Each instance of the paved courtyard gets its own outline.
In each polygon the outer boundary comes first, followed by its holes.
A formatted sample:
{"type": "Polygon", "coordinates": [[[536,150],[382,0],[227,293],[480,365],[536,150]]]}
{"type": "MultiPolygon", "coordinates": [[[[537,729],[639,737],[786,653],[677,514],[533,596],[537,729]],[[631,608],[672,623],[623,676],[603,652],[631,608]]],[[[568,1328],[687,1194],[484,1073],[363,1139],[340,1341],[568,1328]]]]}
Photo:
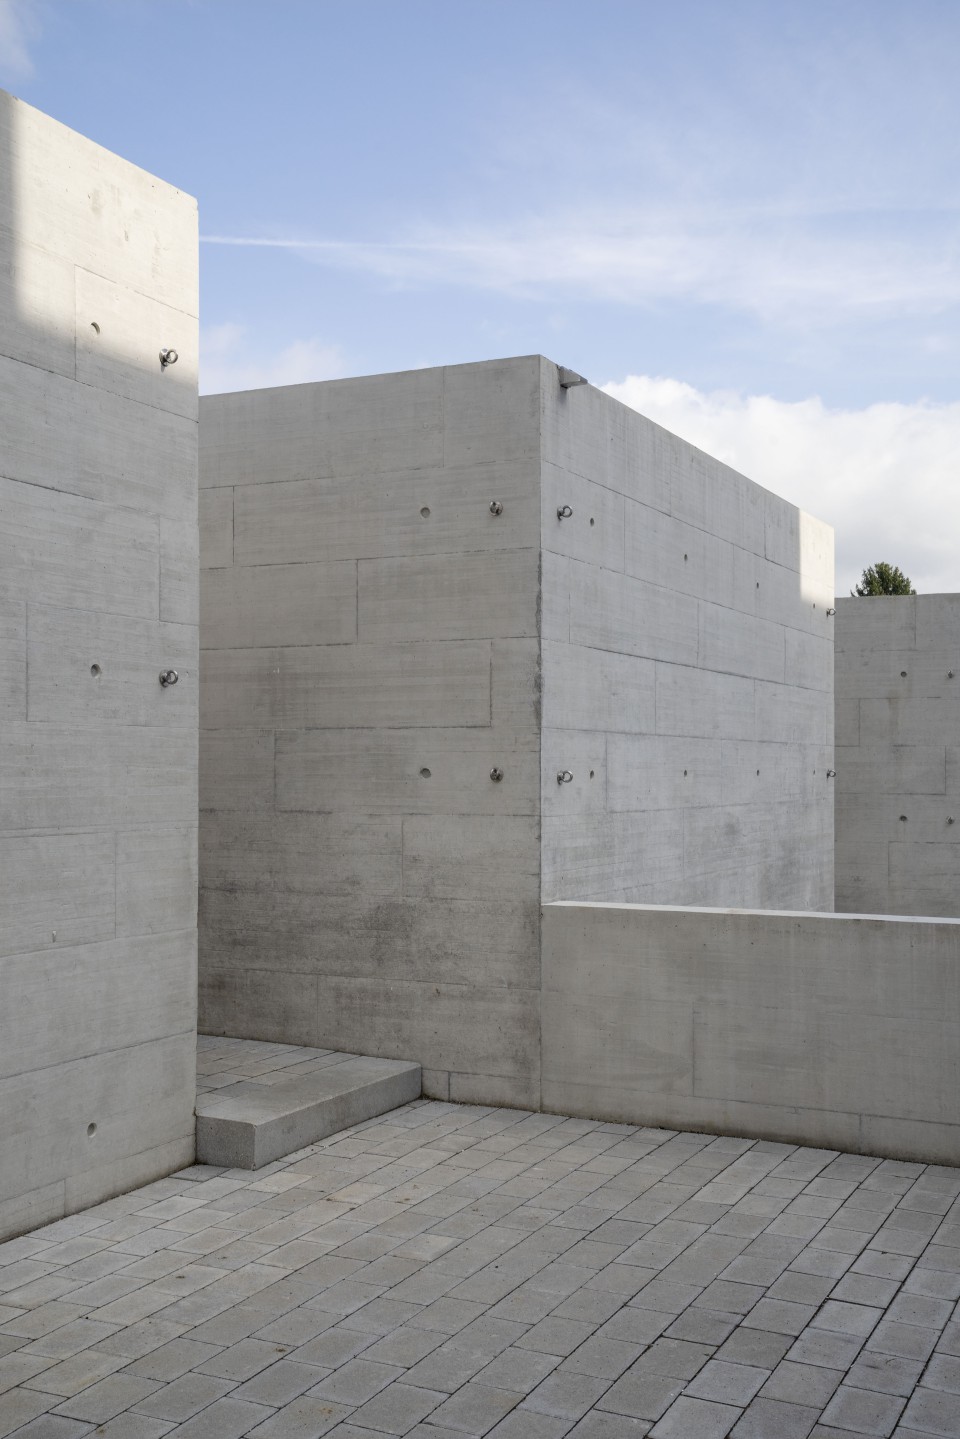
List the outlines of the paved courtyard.
{"type": "Polygon", "coordinates": [[[253,1173],[196,1167],[0,1246],[0,1434],[67,1439],[93,1434],[114,1438],[273,1439],[494,1436],[498,1439],[661,1439],[798,1439],[847,1435],[960,1436],[960,1171],[783,1145],[596,1123],[538,1114],[419,1101],[253,1173]]]}

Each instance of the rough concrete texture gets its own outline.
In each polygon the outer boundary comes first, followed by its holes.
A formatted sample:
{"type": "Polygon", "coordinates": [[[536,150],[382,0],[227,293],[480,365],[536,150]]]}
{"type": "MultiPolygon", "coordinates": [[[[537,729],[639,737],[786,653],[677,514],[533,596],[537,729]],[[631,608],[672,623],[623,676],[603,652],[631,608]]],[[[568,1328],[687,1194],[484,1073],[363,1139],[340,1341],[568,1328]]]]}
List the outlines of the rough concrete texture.
{"type": "Polygon", "coordinates": [[[422,1090],[419,1065],[295,1046],[263,1044],[255,1041],[198,1036],[197,1163],[257,1169],[321,1139],[416,1099],[422,1090]]]}
{"type": "Polygon", "coordinates": [[[254,1174],[198,1166],[0,1247],[0,1427],[22,1439],[156,1439],[168,1433],[180,1439],[374,1439],[385,1434],[427,1439],[485,1435],[496,1439],[850,1439],[856,1435],[954,1439],[960,1430],[960,1171],[824,1150],[421,1101],[254,1174]]]}
{"type": "Polygon", "coordinates": [[[836,841],[836,903],[844,911],[937,916],[960,915],[960,593],[914,596],[848,597],[837,601],[835,674],[837,750],[836,841]]]}
{"type": "Polygon", "coordinates": [[[197,553],[197,227],[194,201],[7,95],[0,97],[0,729],[0,1237],[64,1215],[182,1165],[193,1153],[196,908],[197,553]],[[162,690],[158,673],[178,669],[179,685],[162,690]],[[178,349],[178,364],[161,369],[162,347],[178,349]]]}
{"type": "Polygon", "coordinates": [[[461,1100],[539,1104],[539,899],[558,897],[831,907],[832,899],[832,619],[832,531],[587,385],[563,391],[553,362],[533,357],[205,398],[201,404],[202,672],[201,729],[201,1030],[419,1060],[426,1094],[461,1100]]]}
{"type": "Polygon", "coordinates": [[[455,1098],[538,1103],[539,701],[538,675],[539,449],[540,362],[536,358],[204,398],[201,471],[202,594],[201,845],[203,849],[201,1031],[418,1061],[427,1091],[455,1098]]]}
{"type": "Polygon", "coordinates": [[[543,911],[542,1107],[559,1112],[833,1147],[870,1154],[960,1165],[960,1131],[956,1103],[960,1048],[956,1017],[960,1003],[960,921],[559,903],[543,911]]]}
{"type": "Polygon", "coordinates": [[[562,390],[544,361],[541,494],[543,567],[543,898],[823,910],[833,908],[833,799],[831,783],[833,732],[833,530],[592,387],[562,390]],[[561,771],[573,773],[572,782],[556,784],[561,771]]]}

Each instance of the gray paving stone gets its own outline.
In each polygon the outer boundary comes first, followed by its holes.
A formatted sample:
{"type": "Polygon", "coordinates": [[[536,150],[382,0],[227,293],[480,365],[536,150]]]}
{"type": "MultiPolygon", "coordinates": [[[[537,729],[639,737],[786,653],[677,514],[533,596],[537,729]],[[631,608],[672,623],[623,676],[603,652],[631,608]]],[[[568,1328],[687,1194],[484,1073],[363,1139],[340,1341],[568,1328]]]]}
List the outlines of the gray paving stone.
{"type": "Polygon", "coordinates": [[[741,1326],[733,1331],[717,1351],[715,1358],[756,1366],[772,1371],[791,1347],[793,1343],[791,1336],[760,1331],[748,1326],[741,1326]]]}
{"type": "Polygon", "coordinates": [[[182,1423],[229,1392],[235,1386],[229,1381],[199,1374],[189,1373],[156,1390],[133,1406],[139,1412],[153,1417],[182,1423]]]}
{"type": "Polygon", "coordinates": [[[649,1433],[652,1426],[645,1421],[618,1414],[607,1414],[595,1409],[588,1414],[568,1432],[567,1439],[643,1439],[649,1433]]]}
{"type": "Polygon", "coordinates": [[[834,1369],[845,1370],[850,1367],[863,1345],[863,1340],[858,1337],[808,1327],[786,1353],[786,1358],[793,1362],[815,1365],[834,1369]]]}
{"type": "Polygon", "coordinates": [[[687,1396],[742,1407],[746,1407],[769,1378],[769,1373],[766,1369],[714,1359],[704,1366],[684,1391],[687,1396]]]}
{"type": "Polygon", "coordinates": [[[710,1358],[712,1351],[710,1347],[679,1340],[660,1338],[636,1361],[634,1368],[639,1372],[649,1372],[663,1374],[687,1381],[693,1378],[710,1358]]]}
{"type": "Polygon", "coordinates": [[[573,1421],[582,1417],[610,1387],[610,1380],[593,1378],[583,1374],[569,1371],[559,1371],[552,1374],[530,1393],[524,1403],[524,1408],[573,1421]]]}
{"type": "Polygon", "coordinates": [[[652,1422],[660,1417],[681,1393],[684,1386],[683,1381],[671,1377],[650,1372],[638,1372],[632,1369],[611,1386],[598,1402],[597,1408],[652,1422]]]}
{"type": "Polygon", "coordinates": [[[57,1406],[55,1413],[101,1425],[157,1390],[157,1381],[120,1374],[114,1374],[88,1387],[57,1406]]]}
{"type": "MultiPolygon", "coordinates": [[[[287,1406],[248,1431],[250,1439],[319,1439],[331,1431],[342,1421],[347,1419],[351,1412],[350,1408],[324,1399],[313,1397],[308,1394],[299,1397],[287,1406]]],[[[199,1433],[195,1439],[202,1439],[199,1433]]]]}
{"type": "Polygon", "coordinates": [[[352,1422],[361,1427],[390,1434],[403,1435],[446,1401],[448,1397],[444,1392],[426,1390],[397,1381],[390,1384],[352,1414],[352,1422]]]}
{"type": "Polygon", "coordinates": [[[349,1361],[317,1384],[311,1392],[315,1396],[342,1404],[358,1406],[364,1403],[387,1384],[400,1377],[404,1371],[398,1366],[375,1363],[361,1357],[349,1361]]]}
{"type": "Polygon", "coordinates": [[[884,1319],[871,1335],[867,1346],[870,1351],[897,1354],[909,1359],[926,1359],[937,1343],[938,1331],[924,1327],[906,1324],[892,1319],[884,1319]]]}
{"type": "Polygon", "coordinates": [[[562,1439],[570,1432],[570,1420],[545,1413],[533,1411],[521,1405],[509,1414],[488,1433],[488,1439],[562,1439]]]}
{"type": "Polygon", "coordinates": [[[846,1334],[864,1339],[872,1332],[883,1315],[883,1309],[859,1304],[849,1303],[837,1300],[828,1300],[821,1308],[812,1321],[812,1328],[822,1329],[841,1334],[846,1334]]]}
{"type": "Polygon", "coordinates": [[[86,1422],[45,1414],[31,1421],[17,1431],[16,1439],[82,1439],[93,1431],[91,1425],[86,1422]]]}
{"type": "Polygon", "coordinates": [[[714,1347],[722,1343],[737,1328],[737,1317],[700,1308],[691,1307],[678,1316],[665,1332],[666,1337],[681,1339],[714,1347]]]}
{"type": "Polygon", "coordinates": [[[498,1389],[472,1381],[467,1383],[433,1412],[430,1419],[438,1424],[472,1435],[485,1435],[514,1408],[520,1403],[524,1396],[517,1392],[498,1389]]]}
{"type": "Polygon", "coordinates": [[[730,1432],[734,1439],[807,1439],[817,1421],[820,1411],[818,1407],[803,1406],[759,1397],[752,1402],[730,1432]]]}
{"type": "Polygon", "coordinates": [[[724,1439],[741,1416],[741,1410],[732,1406],[681,1396],[651,1430],[651,1439],[724,1439]]]}
{"type": "Polygon", "coordinates": [[[830,1369],[816,1365],[799,1364],[785,1359],[768,1378],[761,1391],[762,1397],[791,1403],[824,1406],[831,1397],[843,1378],[844,1371],[830,1369]]]}
{"type": "Polygon", "coordinates": [[[529,1394],[555,1369],[560,1361],[557,1356],[517,1347],[508,1347],[477,1373],[477,1381],[494,1387],[529,1394]]]}
{"type": "Polygon", "coordinates": [[[158,1420],[130,1411],[126,1411],[95,1430],[98,1439],[160,1439],[175,1427],[168,1421],[158,1420]]]}
{"type": "MultiPolygon", "coordinates": [[[[856,1388],[908,1396],[916,1386],[924,1369],[924,1361],[908,1359],[901,1356],[879,1353],[864,1349],[848,1372],[846,1378],[847,1382],[856,1388]]],[[[931,1361],[931,1365],[935,1363],[936,1356],[931,1361]]]]}
{"type": "Polygon", "coordinates": [[[960,1431],[960,1395],[919,1387],[907,1403],[902,1415],[904,1424],[947,1439],[954,1439],[960,1431]]]}
{"type": "Polygon", "coordinates": [[[851,1429],[857,1432],[885,1439],[893,1432],[904,1406],[905,1400],[899,1396],[854,1388],[847,1385],[841,1385],[822,1413],[821,1422],[826,1426],[851,1429]]]}
{"type": "Polygon", "coordinates": [[[550,1316],[524,1333],[517,1341],[519,1347],[532,1349],[542,1353],[564,1356],[568,1355],[581,1345],[593,1332],[595,1326],[577,1321],[561,1319],[550,1316]]]}
{"type": "Polygon", "coordinates": [[[261,1371],[251,1379],[233,1390],[233,1397],[276,1408],[283,1406],[318,1383],[323,1378],[328,1376],[326,1370],[287,1359],[281,1359],[261,1371]]]}

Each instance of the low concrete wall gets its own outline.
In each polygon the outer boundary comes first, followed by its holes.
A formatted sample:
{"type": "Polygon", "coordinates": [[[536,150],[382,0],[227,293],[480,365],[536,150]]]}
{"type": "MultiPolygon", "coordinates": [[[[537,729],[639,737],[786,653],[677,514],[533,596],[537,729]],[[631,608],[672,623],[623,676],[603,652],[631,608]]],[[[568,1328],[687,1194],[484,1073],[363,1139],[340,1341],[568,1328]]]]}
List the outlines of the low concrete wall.
{"type": "Polygon", "coordinates": [[[836,905],[839,910],[930,916],[960,916],[960,593],[913,596],[854,597],[837,600],[836,633],[836,905]]]}
{"type": "Polygon", "coordinates": [[[542,934],[542,1109],[570,1114],[750,1136],[926,1161],[960,1164],[957,1096],[960,1082],[960,921],[821,914],[560,903],[544,906],[542,934]]]}

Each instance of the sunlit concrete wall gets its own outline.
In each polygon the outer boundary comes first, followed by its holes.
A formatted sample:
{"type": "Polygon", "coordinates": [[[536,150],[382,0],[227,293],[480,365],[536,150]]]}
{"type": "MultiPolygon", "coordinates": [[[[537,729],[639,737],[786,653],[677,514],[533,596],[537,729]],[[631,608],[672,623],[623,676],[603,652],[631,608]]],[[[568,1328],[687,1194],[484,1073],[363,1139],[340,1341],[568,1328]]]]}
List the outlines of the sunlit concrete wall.
{"type": "Polygon", "coordinates": [[[196,476],[197,223],[195,201],[0,92],[0,926],[0,1237],[35,1226],[190,1162],[193,1153],[196,927],[197,577],[196,476]],[[179,363],[162,371],[158,352],[166,346],[179,351],[179,363]],[[164,691],[157,676],[172,667],[180,683],[164,691]]]}
{"type": "Polygon", "coordinates": [[[960,916],[960,593],[911,596],[849,597],[837,601],[836,662],[837,746],[836,851],[836,906],[842,911],[938,916],[960,916]]]}
{"type": "Polygon", "coordinates": [[[543,898],[814,909],[833,907],[833,742],[833,530],[592,387],[559,388],[555,368],[544,363],[542,437],[543,655],[543,898]],[[574,778],[558,785],[563,770],[574,778]]]}
{"type": "Polygon", "coordinates": [[[752,1137],[953,1165],[960,1163],[960,1135],[956,1099],[960,1068],[960,921],[807,913],[756,912],[561,903],[545,906],[543,922],[542,1107],[565,1114],[752,1137]]]}
{"type": "Polygon", "coordinates": [[[202,668],[200,1029],[411,1058],[422,1064],[427,1093],[486,1102],[539,1104],[540,897],[654,896],[665,901],[831,907],[832,849],[832,532],[587,385],[562,390],[556,364],[534,357],[205,398],[201,403],[202,668]]]}
{"type": "Polygon", "coordinates": [[[202,657],[200,1028],[206,1031],[418,1059],[428,1094],[536,1105],[539,1092],[539,831],[538,624],[540,363],[537,357],[204,398],[201,403],[202,657]]]}

